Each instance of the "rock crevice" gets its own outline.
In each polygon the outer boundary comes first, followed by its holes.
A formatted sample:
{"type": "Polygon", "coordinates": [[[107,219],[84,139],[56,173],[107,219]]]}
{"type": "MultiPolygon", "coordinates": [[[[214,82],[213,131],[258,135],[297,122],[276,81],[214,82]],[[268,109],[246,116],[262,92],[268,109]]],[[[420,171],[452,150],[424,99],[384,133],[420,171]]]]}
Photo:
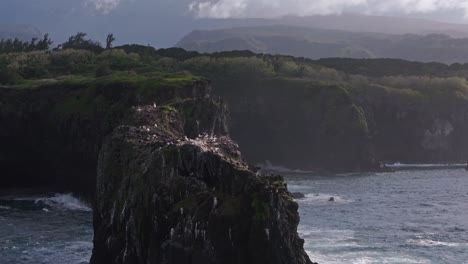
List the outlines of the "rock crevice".
{"type": "Polygon", "coordinates": [[[243,161],[238,146],[228,137],[226,125],[226,108],[221,101],[211,98],[181,99],[162,106],[147,105],[133,108],[130,115],[106,139],[101,150],[99,159],[94,222],[95,236],[92,263],[136,263],[205,264],[209,263],[238,264],[258,263],[273,264],[294,264],[311,263],[303,248],[304,241],[298,236],[297,227],[299,222],[298,207],[281,176],[263,176],[243,161]]]}

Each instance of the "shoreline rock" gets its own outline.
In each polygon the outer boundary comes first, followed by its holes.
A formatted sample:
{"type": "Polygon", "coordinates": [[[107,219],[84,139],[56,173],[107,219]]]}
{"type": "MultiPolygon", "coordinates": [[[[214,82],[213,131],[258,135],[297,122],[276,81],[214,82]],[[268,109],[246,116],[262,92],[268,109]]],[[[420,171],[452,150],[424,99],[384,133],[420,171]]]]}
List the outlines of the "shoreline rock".
{"type": "Polygon", "coordinates": [[[297,231],[299,220],[298,209],[281,176],[265,176],[251,170],[243,160],[238,147],[227,135],[227,131],[223,125],[226,117],[224,105],[219,101],[207,98],[190,100],[161,107],[145,106],[134,108],[130,117],[105,140],[99,160],[94,222],[95,235],[92,264],[107,263],[230,264],[312,264],[303,248],[304,240],[299,237],[297,231]],[[196,122],[200,136],[196,135],[190,122],[204,118],[205,122],[196,122]],[[191,106],[204,106],[194,111],[191,106]]]}

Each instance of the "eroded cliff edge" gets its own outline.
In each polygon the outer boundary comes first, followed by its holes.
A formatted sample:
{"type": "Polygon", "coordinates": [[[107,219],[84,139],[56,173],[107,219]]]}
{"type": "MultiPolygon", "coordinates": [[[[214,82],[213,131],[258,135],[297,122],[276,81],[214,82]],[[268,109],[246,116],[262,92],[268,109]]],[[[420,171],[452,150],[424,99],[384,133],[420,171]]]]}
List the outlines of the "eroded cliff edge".
{"type": "Polygon", "coordinates": [[[177,100],[162,106],[150,105],[135,107],[130,115],[107,137],[100,152],[94,218],[95,239],[91,263],[171,263],[175,264],[240,263],[299,264],[311,263],[303,248],[304,241],[298,236],[297,227],[299,221],[298,208],[281,176],[264,176],[252,169],[243,161],[237,145],[227,136],[226,123],[226,108],[221,101],[207,97],[202,98],[177,100]]]}
{"type": "Polygon", "coordinates": [[[27,89],[0,88],[0,164],[2,184],[0,188],[50,188],[58,192],[74,192],[86,194],[94,193],[98,155],[104,138],[115,128],[128,113],[129,109],[135,105],[155,103],[161,105],[176,98],[193,98],[204,97],[211,89],[209,81],[190,76],[178,75],[159,76],[154,74],[140,75],[120,73],[121,74],[95,78],[73,78],[27,89]]]}

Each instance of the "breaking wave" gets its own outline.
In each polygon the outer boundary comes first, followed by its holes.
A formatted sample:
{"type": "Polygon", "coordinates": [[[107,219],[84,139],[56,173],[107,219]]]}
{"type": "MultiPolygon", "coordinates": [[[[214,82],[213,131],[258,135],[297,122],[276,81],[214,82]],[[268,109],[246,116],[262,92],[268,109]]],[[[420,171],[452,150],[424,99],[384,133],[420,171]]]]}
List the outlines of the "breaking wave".
{"type": "Polygon", "coordinates": [[[466,164],[406,164],[397,162],[397,163],[390,164],[386,164],[387,167],[395,169],[456,169],[465,168],[466,164]]]}
{"type": "Polygon", "coordinates": [[[296,169],[286,168],[288,167],[278,165],[274,165],[269,161],[268,160],[264,162],[266,163],[260,164],[258,164],[255,166],[260,167],[263,171],[272,172],[282,173],[295,174],[308,174],[315,173],[315,171],[311,171],[296,169]]]}
{"type": "Polygon", "coordinates": [[[87,211],[92,211],[91,207],[90,207],[82,201],[71,194],[57,194],[53,197],[41,198],[35,199],[35,203],[38,204],[43,204],[52,208],[72,210],[87,211]]]}

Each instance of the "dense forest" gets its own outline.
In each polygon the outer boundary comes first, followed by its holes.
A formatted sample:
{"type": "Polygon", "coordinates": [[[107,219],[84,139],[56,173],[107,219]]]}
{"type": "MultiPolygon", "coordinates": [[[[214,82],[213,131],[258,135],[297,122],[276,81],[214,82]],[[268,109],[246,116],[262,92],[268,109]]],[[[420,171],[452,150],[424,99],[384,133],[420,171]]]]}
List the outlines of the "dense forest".
{"type": "Polygon", "coordinates": [[[297,168],[318,167],[333,169],[371,169],[377,161],[401,162],[448,162],[463,161],[468,158],[468,141],[464,136],[468,131],[467,119],[468,107],[468,65],[462,64],[421,63],[387,59],[374,60],[340,59],[313,60],[286,56],[255,54],[248,51],[224,52],[209,54],[190,52],[177,48],[158,50],[148,46],[132,45],[112,47],[113,35],[108,35],[105,46],[86,38],[86,34],[79,33],[51,50],[51,40],[47,49],[23,50],[14,53],[4,49],[0,55],[0,83],[5,88],[27,89],[81,83],[91,79],[104,80],[118,79],[133,83],[143,78],[149,82],[158,82],[166,74],[175,74],[180,80],[195,75],[210,79],[215,93],[227,100],[231,111],[231,134],[240,144],[249,161],[259,163],[268,160],[275,163],[297,168]]]}

